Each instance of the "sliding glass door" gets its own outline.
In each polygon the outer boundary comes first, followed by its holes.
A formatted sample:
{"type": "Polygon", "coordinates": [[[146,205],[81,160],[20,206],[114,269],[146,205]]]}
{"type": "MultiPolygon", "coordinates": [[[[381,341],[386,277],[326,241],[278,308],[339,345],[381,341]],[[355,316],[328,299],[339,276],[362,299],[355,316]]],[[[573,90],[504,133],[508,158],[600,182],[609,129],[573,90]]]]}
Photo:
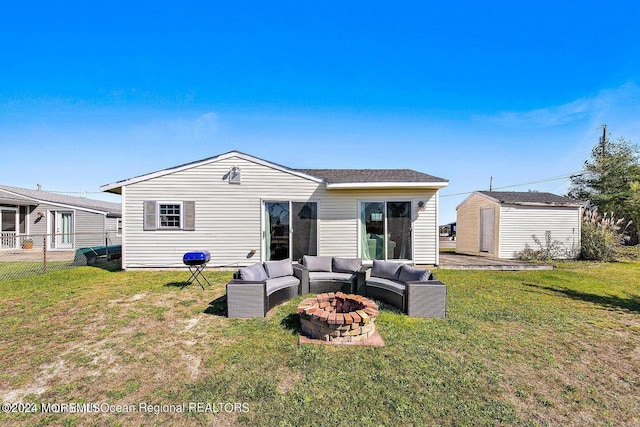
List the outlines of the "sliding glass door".
{"type": "Polygon", "coordinates": [[[360,202],[360,234],[361,258],[368,260],[412,260],[411,211],[411,201],[377,201],[375,202],[360,202]]]}
{"type": "Polygon", "coordinates": [[[290,250],[290,209],[289,202],[265,202],[265,238],[266,260],[279,260],[288,258],[290,250]]]}
{"type": "Polygon", "coordinates": [[[291,257],[294,261],[299,260],[305,255],[317,255],[318,241],[317,227],[318,219],[316,202],[292,202],[292,209],[293,213],[292,220],[292,255],[291,257]]]}
{"type": "Polygon", "coordinates": [[[317,255],[318,238],[317,233],[317,202],[311,202],[273,201],[264,203],[264,228],[263,232],[264,238],[265,260],[279,260],[290,258],[295,261],[299,260],[304,255],[317,255]]]}

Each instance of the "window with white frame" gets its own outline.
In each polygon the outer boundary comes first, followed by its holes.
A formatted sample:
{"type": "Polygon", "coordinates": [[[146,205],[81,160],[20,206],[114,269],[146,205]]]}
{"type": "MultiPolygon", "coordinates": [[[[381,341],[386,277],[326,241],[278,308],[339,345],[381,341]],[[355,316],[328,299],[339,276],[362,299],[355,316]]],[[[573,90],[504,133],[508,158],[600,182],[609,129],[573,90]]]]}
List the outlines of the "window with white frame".
{"type": "Polygon", "coordinates": [[[181,215],[182,207],[181,203],[158,203],[159,213],[159,224],[160,228],[181,228],[181,215]]]}
{"type": "Polygon", "coordinates": [[[149,200],[143,202],[143,231],[166,230],[174,230],[195,231],[196,227],[196,201],[187,201],[169,202],[149,200]]]}

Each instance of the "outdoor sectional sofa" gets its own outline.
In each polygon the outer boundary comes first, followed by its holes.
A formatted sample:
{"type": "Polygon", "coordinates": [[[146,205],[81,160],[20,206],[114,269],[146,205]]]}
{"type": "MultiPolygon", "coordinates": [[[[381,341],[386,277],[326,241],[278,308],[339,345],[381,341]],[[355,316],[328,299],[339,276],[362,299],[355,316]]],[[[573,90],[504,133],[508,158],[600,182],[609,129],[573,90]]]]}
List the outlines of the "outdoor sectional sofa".
{"type": "Polygon", "coordinates": [[[361,258],[345,258],[325,256],[310,256],[304,255],[301,261],[301,268],[303,269],[302,290],[303,295],[309,293],[316,294],[341,291],[348,294],[358,293],[358,291],[363,289],[365,276],[365,272],[368,267],[363,267],[361,258]]]}
{"type": "Polygon", "coordinates": [[[398,263],[374,260],[372,268],[366,271],[364,295],[385,302],[398,308],[412,317],[437,317],[444,318],[446,314],[446,286],[441,282],[436,280],[435,275],[428,270],[415,268],[404,264],[398,263]]]}
{"type": "Polygon", "coordinates": [[[326,293],[339,291],[358,294],[376,299],[394,306],[413,317],[446,317],[446,286],[436,278],[429,270],[414,268],[405,264],[373,260],[373,267],[362,265],[361,260],[348,258],[304,256],[301,264],[295,264],[289,259],[278,261],[269,261],[238,269],[227,286],[227,295],[228,317],[235,318],[264,317],[269,310],[279,304],[300,295],[326,293]]]}
{"type": "Polygon", "coordinates": [[[253,317],[264,317],[269,310],[277,305],[301,294],[302,290],[302,269],[297,265],[292,263],[290,259],[279,261],[267,261],[238,269],[234,274],[234,278],[226,285],[227,295],[228,317],[232,318],[253,317]]]}

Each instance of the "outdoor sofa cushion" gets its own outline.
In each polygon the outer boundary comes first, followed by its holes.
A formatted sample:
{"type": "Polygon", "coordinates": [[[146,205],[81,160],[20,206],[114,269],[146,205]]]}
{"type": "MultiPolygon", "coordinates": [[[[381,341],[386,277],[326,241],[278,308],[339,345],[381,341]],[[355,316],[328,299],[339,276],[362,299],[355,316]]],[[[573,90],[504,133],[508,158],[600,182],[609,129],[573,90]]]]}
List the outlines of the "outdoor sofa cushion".
{"type": "Polygon", "coordinates": [[[384,261],[373,260],[373,264],[371,272],[371,276],[389,279],[392,280],[398,280],[399,278],[400,271],[404,264],[384,261]]]}
{"type": "Polygon", "coordinates": [[[262,264],[258,263],[247,267],[243,267],[238,269],[239,277],[241,280],[250,281],[256,281],[261,282],[267,280],[268,276],[262,264]]]}
{"type": "Polygon", "coordinates": [[[312,256],[304,255],[302,264],[311,272],[332,272],[332,257],[326,256],[312,256]]]}
{"type": "Polygon", "coordinates": [[[272,279],[275,278],[289,276],[294,276],[293,269],[291,259],[285,259],[280,261],[268,261],[264,262],[264,265],[268,278],[272,279]]]}
{"type": "Polygon", "coordinates": [[[362,260],[358,258],[344,258],[334,257],[332,261],[332,271],[342,273],[354,273],[358,272],[362,265],[362,260]]]}
{"type": "Polygon", "coordinates": [[[428,269],[422,269],[411,267],[412,266],[403,265],[400,271],[398,280],[401,282],[418,281],[426,281],[430,279],[431,273],[428,269]]]}
{"type": "Polygon", "coordinates": [[[266,289],[267,295],[271,295],[274,292],[281,289],[292,286],[297,286],[300,284],[300,280],[293,276],[282,276],[280,277],[274,278],[266,280],[266,289]]]}
{"type": "Polygon", "coordinates": [[[405,264],[383,261],[374,260],[371,272],[371,279],[378,278],[386,279],[398,282],[402,284],[412,281],[428,281],[431,277],[431,272],[427,269],[415,268],[405,264]]]}
{"type": "Polygon", "coordinates": [[[372,286],[384,289],[400,294],[405,294],[405,284],[393,280],[377,277],[370,277],[367,281],[367,286],[372,286]]]}
{"type": "Polygon", "coordinates": [[[309,280],[312,281],[335,280],[341,281],[345,281],[350,282],[353,278],[353,273],[328,272],[309,272],[309,280]]]}

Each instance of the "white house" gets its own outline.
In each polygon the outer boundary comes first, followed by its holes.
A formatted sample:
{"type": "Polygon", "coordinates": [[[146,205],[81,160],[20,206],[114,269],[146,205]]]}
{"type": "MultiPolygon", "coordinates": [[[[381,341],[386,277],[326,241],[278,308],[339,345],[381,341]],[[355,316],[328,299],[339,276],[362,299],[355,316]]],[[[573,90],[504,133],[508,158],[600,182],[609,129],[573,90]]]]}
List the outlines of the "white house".
{"type": "Polygon", "coordinates": [[[534,241],[533,235],[544,245],[547,231],[553,241],[559,242],[566,251],[565,258],[572,253],[578,254],[581,242],[581,220],[583,204],[573,199],[543,192],[511,192],[477,191],[465,199],[457,208],[456,252],[460,253],[510,259],[515,258],[516,254],[524,249],[526,245],[535,250],[539,249],[539,245],[534,241]]]}
{"type": "Polygon", "coordinates": [[[188,251],[206,250],[211,253],[210,266],[229,267],[247,265],[260,261],[290,258],[296,260],[307,254],[394,260],[414,264],[438,264],[438,190],[449,184],[447,180],[412,170],[326,170],[293,169],[235,151],[106,185],[101,190],[122,195],[123,238],[123,269],[169,267],[184,267],[181,256],[188,251]]]}

